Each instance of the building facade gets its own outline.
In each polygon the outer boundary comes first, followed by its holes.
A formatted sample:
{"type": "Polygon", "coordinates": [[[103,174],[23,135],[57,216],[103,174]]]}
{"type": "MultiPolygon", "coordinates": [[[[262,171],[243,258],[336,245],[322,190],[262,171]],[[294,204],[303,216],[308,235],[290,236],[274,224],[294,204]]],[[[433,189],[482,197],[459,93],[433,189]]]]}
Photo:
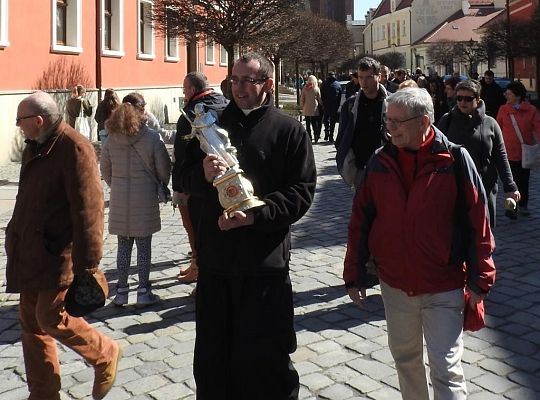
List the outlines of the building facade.
{"type": "Polygon", "coordinates": [[[451,18],[461,12],[465,15],[471,6],[495,6],[500,3],[504,3],[505,0],[382,0],[377,8],[368,12],[364,37],[366,53],[371,54],[375,56],[393,52],[401,53],[406,61],[403,67],[413,70],[418,67],[425,70],[430,64],[426,54],[427,46],[424,42],[427,37],[434,34],[451,18]]]}
{"type": "MultiPolygon", "coordinates": [[[[538,86],[538,74],[540,73],[538,64],[539,60],[535,57],[517,57],[513,59],[514,73],[514,78],[521,81],[529,91],[537,92],[536,98],[540,89],[538,86]]],[[[539,0],[509,0],[509,12],[510,24],[514,24],[521,21],[528,21],[532,19],[539,5],[539,0]]]]}
{"type": "Polygon", "coordinates": [[[345,24],[348,19],[348,16],[350,16],[351,20],[354,15],[354,0],[309,0],[310,11],[325,18],[333,20],[340,23],[345,24]]]}
{"type": "MultiPolygon", "coordinates": [[[[161,35],[153,29],[152,19],[153,0],[0,0],[0,102],[0,150],[0,161],[14,157],[21,140],[14,122],[18,102],[34,90],[43,89],[53,92],[60,105],[64,104],[70,92],[67,82],[84,84],[88,90],[88,96],[95,110],[101,91],[110,87],[115,89],[121,97],[131,91],[138,91],[144,95],[150,110],[163,122],[175,122],[183,101],[182,80],[188,71],[198,70],[206,74],[213,86],[218,87],[227,74],[227,55],[222,47],[210,40],[187,44],[181,39],[161,35]]],[[[95,138],[95,126],[92,118],[95,138]]]]}

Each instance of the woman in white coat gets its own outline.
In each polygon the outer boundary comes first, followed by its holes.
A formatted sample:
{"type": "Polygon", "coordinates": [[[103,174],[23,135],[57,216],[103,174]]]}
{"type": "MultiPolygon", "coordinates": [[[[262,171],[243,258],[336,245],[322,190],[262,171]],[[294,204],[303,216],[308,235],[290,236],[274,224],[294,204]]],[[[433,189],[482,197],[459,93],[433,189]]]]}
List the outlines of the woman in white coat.
{"type": "Polygon", "coordinates": [[[151,263],[151,246],[152,234],[161,230],[160,214],[156,180],[168,185],[171,164],[169,155],[159,134],[147,126],[144,111],[145,101],[139,93],[132,93],[124,97],[122,104],[115,109],[105,124],[110,137],[103,146],[101,157],[101,172],[104,180],[111,187],[109,211],[109,232],[118,236],[118,248],[117,259],[118,279],[116,295],[113,301],[115,305],[124,305],[128,303],[129,286],[128,280],[133,242],[137,244],[137,262],[139,282],[137,293],[137,304],[146,305],[158,302],[160,298],[152,292],[149,278],[151,263]]]}

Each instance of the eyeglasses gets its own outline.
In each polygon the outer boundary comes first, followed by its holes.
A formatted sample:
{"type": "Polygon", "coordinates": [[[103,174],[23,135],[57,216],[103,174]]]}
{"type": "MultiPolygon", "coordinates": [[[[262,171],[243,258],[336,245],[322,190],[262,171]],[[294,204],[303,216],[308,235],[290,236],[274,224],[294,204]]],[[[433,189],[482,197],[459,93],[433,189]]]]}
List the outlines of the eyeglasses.
{"type": "Polygon", "coordinates": [[[456,95],[456,99],[459,103],[459,101],[471,102],[477,97],[471,96],[462,96],[458,95],[457,97],[456,95]]]}
{"type": "Polygon", "coordinates": [[[400,120],[388,118],[385,116],[383,117],[383,121],[385,125],[392,125],[398,128],[404,123],[420,117],[423,117],[423,115],[418,115],[402,120],[400,120]]]}
{"type": "Polygon", "coordinates": [[[30,118],[34,118],[39,116],[41,115],[27,115],[29,116],[17,117],[16,118],[16,125],[18,125],[19,124],[21,120],[29,119],[30,118]]]}
{"type": "Polygon", "coordinates": [[[262,78],[253,78],[249,77],[245,78],[239,78],[234,76],[229,78],[229,82],[234,85],[239,84],[244,84],[248,83],[252,85],[254,85],[266,82],[268,79],[268,77],[262,78]]]}

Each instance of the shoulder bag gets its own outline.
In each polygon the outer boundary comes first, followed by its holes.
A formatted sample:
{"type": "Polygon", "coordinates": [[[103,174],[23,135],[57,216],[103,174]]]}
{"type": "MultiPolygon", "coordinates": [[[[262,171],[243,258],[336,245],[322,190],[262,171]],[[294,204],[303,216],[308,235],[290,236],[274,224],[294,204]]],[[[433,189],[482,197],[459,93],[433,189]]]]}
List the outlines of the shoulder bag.
{"type": "MultiPolygon", "coordinates": [[[[510,113],[510,118],[516,134],[521,144],[522,152],[522,158],[521,162],[524,169],[534,169],[540,167],[540,145],[535,138],[536,143],[533,145],[529,145],[524,143],[522,135],[514,115],[510,113]]],[[[534,132],[533,135],[534,138],[534,132]]]]}
{"type": "Polygon", "coordinates": [[[154,174],[152,170],[147,164],[143,158],[139,153],[135,147],[132,144],[131,146],[139,158],[142,162],[148,175],[153,179],[156,184],[158,201],[161,203],[166,203],[172,200],[172,198],[170,190],[166,184],[158,180],[154,174]]]}
{"type": "Polygon", "coordinates": [[[90,133],[91,131],[90,126],[88,120],[85,116],[84,113],[83,100],[81,100],[81,104],[79,116],[76,118],[75,123],[74,129],[79,132],[84,136],[89,139],[90,139],[90,133]]]}

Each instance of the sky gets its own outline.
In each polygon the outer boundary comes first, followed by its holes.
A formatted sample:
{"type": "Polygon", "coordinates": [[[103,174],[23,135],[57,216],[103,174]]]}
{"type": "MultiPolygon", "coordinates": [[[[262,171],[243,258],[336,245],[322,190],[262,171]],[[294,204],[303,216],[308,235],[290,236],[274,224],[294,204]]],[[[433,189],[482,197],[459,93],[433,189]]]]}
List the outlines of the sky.
{"type": "Polygon", "coordinates": [[[381,2],[381,0],[354,0],[354,10],[355,14],[354,16],[354,20],[363,20],[368,9],[371,8],[376,8],[381,2]]]}

